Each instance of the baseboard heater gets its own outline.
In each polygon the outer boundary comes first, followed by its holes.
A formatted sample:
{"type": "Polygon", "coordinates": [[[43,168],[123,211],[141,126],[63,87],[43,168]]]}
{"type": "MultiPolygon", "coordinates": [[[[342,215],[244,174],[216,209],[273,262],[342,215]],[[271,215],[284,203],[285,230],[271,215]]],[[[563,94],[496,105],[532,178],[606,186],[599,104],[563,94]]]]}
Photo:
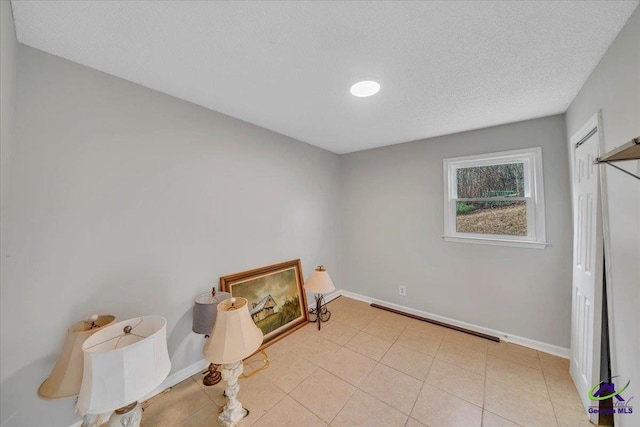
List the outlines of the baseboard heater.
{"type": "Polygon", "coordinates": [[[478,332],[442,322],[398,310],[374,303],[371,303],[370,306],[376,308],[384,310],[398,314],[415,319],[451,329],[496,342],[500,342],[500,338],[490,335],[478,332]]]}

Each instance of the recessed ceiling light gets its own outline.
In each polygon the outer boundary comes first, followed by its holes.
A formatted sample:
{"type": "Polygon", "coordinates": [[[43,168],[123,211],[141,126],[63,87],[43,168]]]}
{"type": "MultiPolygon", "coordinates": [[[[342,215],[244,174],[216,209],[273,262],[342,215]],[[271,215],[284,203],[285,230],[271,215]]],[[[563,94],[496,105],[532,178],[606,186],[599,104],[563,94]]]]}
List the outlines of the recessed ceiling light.
{"type": "Polygon", "coordinates": [[[351,86],[350,90],[351,94],[357,97],[368,97],[373,95],[377,93],[380,89],[380,84],[375,81],[360,81],[351,86]]]}

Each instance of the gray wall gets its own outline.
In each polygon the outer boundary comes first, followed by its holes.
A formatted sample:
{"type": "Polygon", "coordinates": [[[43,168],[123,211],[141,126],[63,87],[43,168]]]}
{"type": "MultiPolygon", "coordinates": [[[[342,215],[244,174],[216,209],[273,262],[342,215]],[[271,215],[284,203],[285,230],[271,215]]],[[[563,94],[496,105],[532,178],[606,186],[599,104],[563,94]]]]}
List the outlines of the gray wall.
{"type": "MultiPolygon", "coordinates": [[[[611,308],[610,323],[612,362],[612,374],[621,376],[621,380],[631,379],[629,393],[622,393],[625,399],[635,394],[634,413],[617,416],[616,425],[625,426],[640,426],[640,411],[637,407],[640,394],[640,261],[640,181],[603,164],[600,168],[606,176],[606,196],[608,200],[609,235],[604,237],[610,241],[611,280],[608,288],[611,308]]],[[[566,114],[567,137],[569,137],[579,130],[587,120],[601,109],[605,150],[610,150],[640,135],[640,37],[637,32],[640,27],[640,8],[637,8],[570,106],[566,114]]],[[[618,165],[640,176],[640,161],[627,161],[618,165]]]]}
{"type": "Polygon", "coordinates": [[[343,220],[342,276],[343,288],[364,295],[534,340],[567,348],[570,341],[571,243],[571,207],[564,117],[560,115],[545,118],[359,152],[341,156],[344,213],[343,220]],[[547,240],[551,245],[543,250],[445,242],[443,238],[443,158],[537,146],[543,147],[543,157],[547,240]],[[407,285],[407,297],[398,296],[398,285],[407,285]]]}
{"type": "Polygon", "coordinates": [[[0,283],[3,282],[4,270],[4,247],[6,228],[6,212],[10,164],[10,151],[13,127],[14,104],[16,81],[16,59],[17,45],[14,24],[10,2],[1,0],[0,5],[0,112],[0,283]]]}
{"type": "MultiPolygon", "coordinates": [[[[0,1],[0,298],[1,310],[3,309],[6,296],[5,278],[6,266],[5,245],[8,228],[7,218],[8,196],[11,162],[11,147],[13,143],[14,111],[16,84],[16,70],[17,44],[13,17],[10,1],[0,1]]],[[[3,385],[0,389],[0,414],[7,412],[6,397],[10,396],[10,392],[3,385]]],[[[0,337],[1,366],[0,373],[5,369],[4,347],[8,346],[3,333],[0,337]]],[[[1,323],[5,323],[3,316],[1,323]]]]}
{"type": "Polygon", "coordinates": [[[69,425],[75,420],[72,401],[48,402],[35,399],[35,391],[53,365],[63,343],[67,327],[93,313],[114,313],[120,320],[146,314],[160,314],[168,319],[168,344],[174,372],[202,360],[203,336],[191,333],[192,306],[194,297],[216,285],[220,276],[300,257],[306,278],[317,264],[325,264],[339,286],[338,212],[340,208],[339,161],[338,155],[21,45],[18,49],[18,76],[8,218],[6,279],[2,284],[2,421],[12,425],[39,425],[46,413],[47,425],[69,425]]]}

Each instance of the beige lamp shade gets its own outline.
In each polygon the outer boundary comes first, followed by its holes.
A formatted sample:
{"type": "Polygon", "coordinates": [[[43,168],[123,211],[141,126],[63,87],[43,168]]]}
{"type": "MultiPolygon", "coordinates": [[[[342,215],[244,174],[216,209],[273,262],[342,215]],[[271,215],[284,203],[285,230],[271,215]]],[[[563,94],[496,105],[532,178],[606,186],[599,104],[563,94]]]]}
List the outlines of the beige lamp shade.
{"type": "Polygon", "coordinates": [[[41,398],[48,399],[59,399],[73,397],[78,395],[82,381],[83,373],[83,358],[82,345],[86,339],[104,327],[114,322],[116,318],[112,315],[103,315],[99,316],[93,315],[93,320],[77,322],[68,329],[63,349],[55,365],[47,379],[42,383],[38,390],[38,394],[41,398]]]}
{"type": "Polygon", "coordinates": [[[217,311],[217,305],[222,301],[232,297],[228,292],[216,292],[214,287],[212,292],[199,295],[195,300],[193,311],[193,317],[192,328],[193,332],[200,334],[210,334],[216,319],[217,311]]]}
{"type": "Polygon", "coordinates": [[[203,349],[203,354],[206,360],[216,364],[226,364],[242,360],[255,352],[263,342],[263,333],[255,324],[250,315],[248,308],[248,301],[244,298],[232,298],[223,301],[217,305],[218,313],[213,330],[203,349]]]}
{"type": "Polygon", "coordinates": [[[304,284],[304,288],[309,291],[316,293],[327,293],[332,292],[336,289],[329,275],[324,266],[318,266],[313,273],[309,280],[304,284]]]}
{"type": "Polygon", "coordinates": [[[91,414],[100,414],[124,407],[148,395],[164,381],[171,368],[166,339],[166,319],[160,316],[145,316],[116,323],[103,329],[86,340],[82,347],[84,355],[84,374],[76,407],[82,415],[91,414]]]}

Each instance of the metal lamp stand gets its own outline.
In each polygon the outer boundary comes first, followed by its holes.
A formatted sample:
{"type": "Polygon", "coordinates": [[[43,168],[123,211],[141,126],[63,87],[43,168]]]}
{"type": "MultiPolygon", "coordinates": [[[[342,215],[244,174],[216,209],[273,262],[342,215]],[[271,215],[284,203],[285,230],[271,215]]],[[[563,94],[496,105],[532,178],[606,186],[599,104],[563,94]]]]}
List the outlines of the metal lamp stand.
{"type": "Polygon", "coordinates": [[[310,322],[318,322],[318,330],[322,329],[321,328],[321,323],[329,320],[331,316],[331,312],[327,309],[323,294],[316,294],[316,307],[309,310],[310,318],[310,322]]]}

